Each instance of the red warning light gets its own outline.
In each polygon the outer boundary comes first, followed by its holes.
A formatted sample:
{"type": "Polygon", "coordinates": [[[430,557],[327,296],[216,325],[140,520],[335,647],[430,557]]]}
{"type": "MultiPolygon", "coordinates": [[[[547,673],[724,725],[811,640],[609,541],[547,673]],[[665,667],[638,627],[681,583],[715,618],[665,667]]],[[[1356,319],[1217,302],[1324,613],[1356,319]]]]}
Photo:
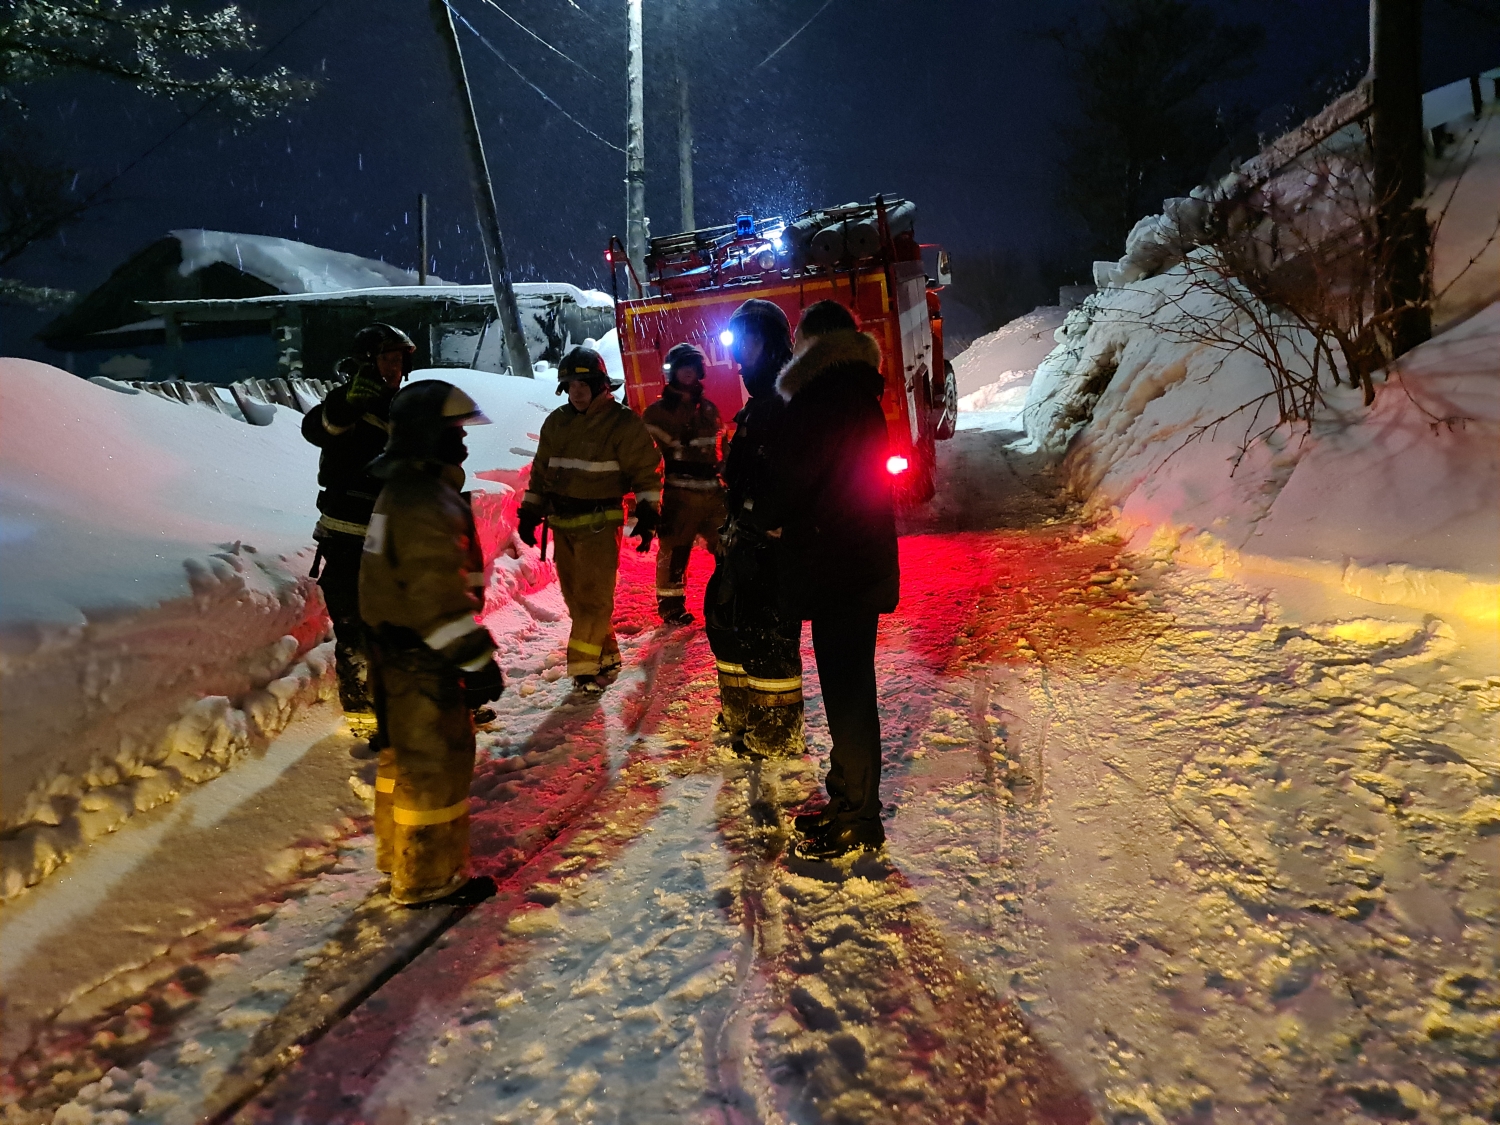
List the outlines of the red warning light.
{"type": "Polygon", "coordinates": [[[612,250],[606,250],[604,255],[607,262],[613,262],[613,255],[612,250]]]}
{"type": "Polygon", "coordinates": [[[891,455],[886,462],[886,470],[890,475],[895,476],[907,471],[909,464],[907,458],[899,455],[891,455]]]}

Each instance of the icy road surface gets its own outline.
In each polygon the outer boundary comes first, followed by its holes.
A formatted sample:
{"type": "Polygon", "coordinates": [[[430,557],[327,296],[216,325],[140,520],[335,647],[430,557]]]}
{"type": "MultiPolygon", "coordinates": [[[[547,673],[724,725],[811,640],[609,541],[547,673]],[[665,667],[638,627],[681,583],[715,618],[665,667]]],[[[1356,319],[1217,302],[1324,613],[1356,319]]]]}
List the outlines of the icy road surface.
{"type": "MultiPolygon", "coordinates": [[[[654,628],[649,561],[626,551],[620,616],[629,669],[600,705],[567,705],[556,671],[566,623],[540,624],[524,639],[474,787],[476,861],[502,888],[286,1068],[237,1118],[246,1122],[1175,1122],[1485,1122],[1500,1114],[1500,761],[1496,653],[1437,620],[1403,619],[1363,603],[1285,599],[1141,557],[1044,515],[1045,504],[949,505],[933,521],[988,530],[926,531],[903,538],[904,604],[881,628],[880,662],[890,840],[886,856],[835,867],[787,860],[789,811],[816,790],[828,745],[809,653],[809,761],[742,763],[712,742],[713,666],[701,632],[654,628]]],[[[57,1023],[11,1066],[4,1122],[198,1121],[256,1037],[328,963],[361,941],[353,911],[373,893],[368,836],[348,833],[307,856],[281,895],[219,916],[216,941],[140,970],[142,989],[73,1024],[57,1023]]]]}

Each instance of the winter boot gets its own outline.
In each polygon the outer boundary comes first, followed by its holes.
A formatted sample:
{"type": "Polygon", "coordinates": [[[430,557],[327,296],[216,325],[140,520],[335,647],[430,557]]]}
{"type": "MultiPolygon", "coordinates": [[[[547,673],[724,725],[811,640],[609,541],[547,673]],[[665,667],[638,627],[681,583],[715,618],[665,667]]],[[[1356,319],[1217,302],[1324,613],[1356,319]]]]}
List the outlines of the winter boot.
{"type": "Polygon", "coordinates": [[[695,619],[693,614],[686,609],[686,599],[683,595],[659,598],[658,603],[659,613],[664,623],[669,625],[678,626],[691,624],[695,619]]]}
{"type": "Polygon", "coordinates": [[[836,820],[846,808],[841,801],[831,800],[819,811],[797,815],[793,819],[794,827],[799,834],[805,837],[812,836],[820,833],[836,820]]]}
{"type": "Polygon", "coordinates": [[[574,692],[580,695],[589,696],[598,696],[605,690],[607,683],[601,675],[580,675],[574,677],[574,692]]]}
{"type": "Polygon", "coordinates": [[[835,819],[828,824],[823,831],[802,840],[794,847],[794,854],[801,859],[827,861],[866,851],[877,851],[885,842],[883,827],[878,819],[854,821],[835,819]]]}

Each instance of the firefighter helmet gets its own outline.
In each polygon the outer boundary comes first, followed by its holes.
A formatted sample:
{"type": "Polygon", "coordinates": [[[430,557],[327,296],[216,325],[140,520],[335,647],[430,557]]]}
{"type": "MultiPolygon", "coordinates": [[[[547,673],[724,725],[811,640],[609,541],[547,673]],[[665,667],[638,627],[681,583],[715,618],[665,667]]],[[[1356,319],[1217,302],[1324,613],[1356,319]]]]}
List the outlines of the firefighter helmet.
{"type": "Polygon", "coordinates": [[[666,370],[669,383],[675,383],[678,369],[685,366],[696,367],[700,382],[705,378],[705,354],[693,344],[685,342],[673,346],[668,352],[666,358],[666,370]]]}
{"type": "Polygon", "coordinates": [[[360,330],[354,337],[352,354],[362,358],[370,358],[388,351],[401,351],[412,355],[416,349],[415,344],[406,333],[392,325],[382,322],[376,322],[360,330]]]}
{"type": "Polygon", "coordinates": [[[604,393],[605,389],[616,390],[622,385],[610,378],[603,356],[594,348],[587,345],[579,345],[570,350],[559,363],[557,370],[558,381],[557,394],[565,393],[569,383],[582,379],[592,387],[595,395],[604,393]]]}
{"type": "Polygon", "coordinates": [[[377,322],[362,329],[355,335],[349,356],[339,361],[335,368],[345,379],[352,379],[363,368],[374,363],[377,356],[391,352],[401,352],[403,358],[402,367],[403,379],[413,371],[416,346],[406,333],[392,325],[382,322],[377,322]]]}

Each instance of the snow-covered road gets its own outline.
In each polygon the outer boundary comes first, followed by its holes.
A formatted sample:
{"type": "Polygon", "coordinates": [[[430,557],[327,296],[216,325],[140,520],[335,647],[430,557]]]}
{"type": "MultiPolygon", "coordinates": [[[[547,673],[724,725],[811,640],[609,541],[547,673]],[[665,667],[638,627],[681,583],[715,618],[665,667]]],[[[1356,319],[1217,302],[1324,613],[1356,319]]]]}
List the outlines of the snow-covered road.
{"type": "MultiPolygon", "coordinates": [[[[809,761],[743,763],[712,742],[715,684],[702,632],[653,627],[648,561],[626,552],[619,617],[628,672],[598,707],[568,705],[554,671],[566,623],[538,621],[521,644],[474,789],[476,862],[501,888],[320,1040],[288,1055],[280,1078],[238,1114],[246,1122],[1090,1122],[1485,1121],[1499,1108],[1500,835],[1499,677],[1493,651],[1436,620],[1248,588],[1144,557],[1121,558],[1116,542],[1038,516],[1058,509],[1039,503],[945,511],[942,530],[903,538],[904,604],[881,628],[880,663],[890,841],[886,858],[836,867],[787,861],[787,813],[816,789],[828,746],[809,652],[809,761]]],[[[274,900],[239,913],[227,936],[13,1066],[6,1121],[191,1122],[212,1106],[257,1036],[370,928],[353,922],[370,887],[368,838],[353,832],[274,900]]]]}

